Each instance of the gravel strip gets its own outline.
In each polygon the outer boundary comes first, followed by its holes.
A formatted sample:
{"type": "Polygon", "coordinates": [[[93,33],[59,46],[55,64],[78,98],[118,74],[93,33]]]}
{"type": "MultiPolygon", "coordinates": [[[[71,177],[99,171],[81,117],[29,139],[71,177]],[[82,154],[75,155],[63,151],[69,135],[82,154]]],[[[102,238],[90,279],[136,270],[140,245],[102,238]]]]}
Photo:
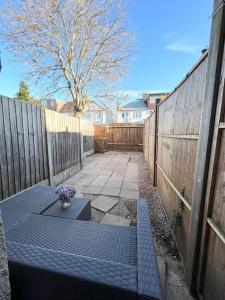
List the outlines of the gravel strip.
{"type": "MultiPolygon", "coordinates": [[[[161,199],[157,190],[152,184],[152,180],[148,165],[144,160],[142,154],[133,156],[131,156],[131,162],[134,162],[138,164],[139,188],[140,198],[144,198],[147,199],[149,206],[153,232],[154,237],[156,245],[157,255],[167,256],[168,255],[174,259],[180,259],[174,240],[172,236],[171,230],[166,217],[161,199]]],[[[134,219],[136,212],[136,205],[129,203],[127,206],[130,212],[131,219],[135,223],[134,219]]]]}

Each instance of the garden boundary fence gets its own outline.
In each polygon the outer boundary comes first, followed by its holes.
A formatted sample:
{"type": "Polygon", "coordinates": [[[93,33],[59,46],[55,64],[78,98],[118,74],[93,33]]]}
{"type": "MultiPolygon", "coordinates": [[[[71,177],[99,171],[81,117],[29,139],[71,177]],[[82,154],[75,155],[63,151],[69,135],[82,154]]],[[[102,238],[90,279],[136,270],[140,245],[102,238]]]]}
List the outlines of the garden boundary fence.
{"type": "Polygon", "coordinates": [[[225,42],[225,5],[220,3],[224,1],[215,0],[213,10],[210,43],[209,49],[165,101],[157,105],[156,110],[145,122],[144,131],[144,155],[153,176],[153,183],[158,189],[178,247],[184,262],[186,277],[189,289],[198,295],[200,299],[210,300],[214,299],[223,300],[225,293],[225,205],[224,199],[225,165],[225,42]]]}
{"type": "Polygon", "coordinates": [[[94,129],[93,125],[87,124],[74,117],[58,113],[39,106],[27,103],[11,98],[0,96],[0,201],[27,188],[36,184],[50,184],[55,185],[61,182],[80,169],[82,158],[87,155],[94,152],[94,129]]]}

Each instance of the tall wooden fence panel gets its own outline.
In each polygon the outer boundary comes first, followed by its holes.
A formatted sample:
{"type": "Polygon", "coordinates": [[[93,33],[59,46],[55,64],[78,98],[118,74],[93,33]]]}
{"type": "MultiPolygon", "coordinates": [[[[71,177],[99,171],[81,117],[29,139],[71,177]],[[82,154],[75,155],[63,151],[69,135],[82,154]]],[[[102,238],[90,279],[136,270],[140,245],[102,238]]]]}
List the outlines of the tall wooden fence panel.
{"type": "Polygon", "coordinates": [[[118,151],[143,151],[143,125],[121,124],[112,124],[108,125],[95,125],[95,148],[96,152],[101,152],[113,150],[118,151]]]}
{"type": "Polygon", "coordinates": [[[0,201],[16,193],[36,184],[50,184],[55,185],[63,181],[80,169],[80,163],[81,159],[80,150],[84,149],[85,152],[94,152],[94,126],[89,124],[81,125],[78,118],[68,116],[48,110],[36,105],[28,104],[19,100],[0,96],[0,201]],[[83,145],[79,135],[82,129],[83,135],[83,145]]]}
{"type": "Polygon", "coordinates": [[[94,126],[91,124],[86,123],[82,122],[81,127],[83,142],[83,152],[84,156],[85,156],[94,152],[94,126]]]}
{"type": "Polygon", "coordinates": [[[156,116],[155,111],[150,117],[145,120],[144,129],[144,150],[143,148],[145,160],[148,162],[152,177],[154,180],[155,172],[155,133],[156,135],[155,128],[155,118],[156,116]]]}
{"type": "Polygon", "coordinates": [[[154,176],[156,176],[158,189],[166,210],[168,218],[176,237],[177,243],[183,258],[186,259],[186,255],[191,206],[192,204],[192,192],[199,132],[206,76],[208,57],[206,53],[201,59],[193,68],[188,75],[167,99],[157,107],[158,112],[157,117],[157,141],[154,141],[153,137],[155,129],[154,115],[150,116],[145,122],[146,131],[145,144],[145,155],[154,176]],[[157,151],[155,159],[154,157],[153,144],[157,142],[157,151]],[[157,174],[154,174],[154,165],[157,164],[157,174]]]}
{"type": "Polygon", "coordinates": [[[4,199],[24,189],[48,179],[48,165],[46,139],[45,121],[43,111],[40,107],[2,96],[0,96],[0,200],[4,199]]]}
{"type": "MultiPolygon", "coordinates": [[[[206,187],[205,205],[204,209],[203,226],[201,241],[200,262],[200,271],[198,276],[199,282],[198,292],[204,300],[216,299],[220,300],[224,299],[225,291],[225,41],[225,33],[224,31],[223,39],[223,43],[222,47],[223,51],[220,55],[222,56],[221,71],[221,76],[218,77],[218,82],[210,88],[211,94],[218,86],[218,94],[216,97],[215,123],[213,124],[212,141],[212,149],[210,153],[208,177],[206,187]]],[[[224,18],[221,17],[221,23],[224,27],[224,18]]],[[[225,8],[223,8],[223,14],[225,17],[225,8]]],[[[205,132],[205,126],[202,126],[202,130],[205,132]]],[[[215,74],[218,75],[218,70],[215,70],[215,74]]],[[[208,98],[211,103],[212,99],[208,98]]],[[[216,33],[215,38],[217,35],[217,31],[215,30],[216,33]]]]}
{"type": "Polygon", "coordinates": [[[45,110],[46,120],[47,138],[48,146],[49,162],[50,176],[51,184],[56,184],[60,182],[67,177],[71,171],[71,174],[80,169],[80,133],[80,121],[78,118],[67,116],[47,109],[45,110]]]}

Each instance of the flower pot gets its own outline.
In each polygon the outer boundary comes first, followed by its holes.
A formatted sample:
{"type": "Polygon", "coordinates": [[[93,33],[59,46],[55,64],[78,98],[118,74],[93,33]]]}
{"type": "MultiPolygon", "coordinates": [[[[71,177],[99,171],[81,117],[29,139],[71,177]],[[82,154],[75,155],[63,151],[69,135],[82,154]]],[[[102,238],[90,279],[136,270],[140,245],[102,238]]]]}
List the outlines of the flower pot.
{"type": "Polygon", "coordinates": [[[71,199],[68,199],[60,201],[62,202],[62,207],[63,209],[68,208],[71,206],[71,199]]]}

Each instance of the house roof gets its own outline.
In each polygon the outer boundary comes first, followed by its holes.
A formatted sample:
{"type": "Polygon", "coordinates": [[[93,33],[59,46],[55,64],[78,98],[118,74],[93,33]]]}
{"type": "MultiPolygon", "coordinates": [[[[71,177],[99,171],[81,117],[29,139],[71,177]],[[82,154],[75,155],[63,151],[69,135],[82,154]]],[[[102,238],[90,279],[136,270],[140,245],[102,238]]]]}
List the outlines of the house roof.
{"type": "Polygon", "coordinates": [[[137,100],[132,102],[131,102],[125,105],[120,109],[122,110],[147,110],[147,106],[145,102],[142,100],[137,100]]]}
{"type": "MultiPolygon", "coordinates": [[[[102,106],[98,104],[94,101],[90,101],[88,104],[88,105],[85,111],[99,111],[104,110],[106,109],[102,106]]],[[[73,102],[69,102],[65,103],[60,107],[58,111],[61,113],[69,112],[73,112],[74,110],[74,106],[73,102]]]]}
{"type": "Polygon", "coordinates": [[[66,112],[73,112],[74,108],[73,107],[73,102],[69,102],[65,103],[60,107],[58,111],[61,113],[66,112]]]}

